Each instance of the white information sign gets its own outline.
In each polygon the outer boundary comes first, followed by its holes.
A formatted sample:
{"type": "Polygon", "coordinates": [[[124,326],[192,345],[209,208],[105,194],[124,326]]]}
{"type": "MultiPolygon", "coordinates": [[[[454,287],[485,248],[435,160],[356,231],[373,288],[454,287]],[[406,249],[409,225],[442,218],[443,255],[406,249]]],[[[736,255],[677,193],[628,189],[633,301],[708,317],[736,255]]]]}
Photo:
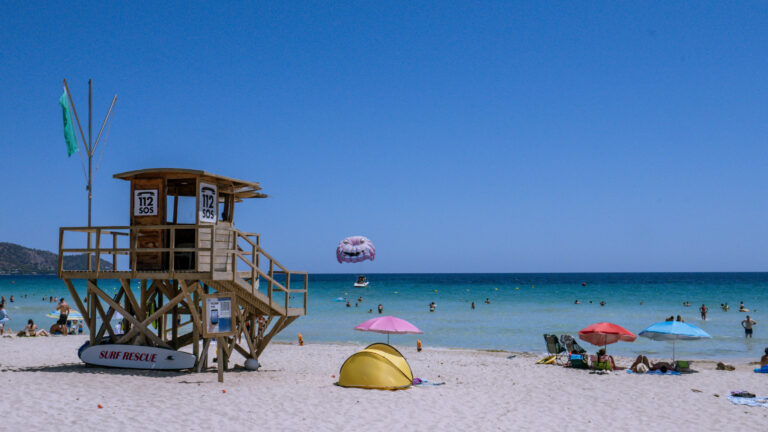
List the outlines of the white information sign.
{"type": "Polygon", "coordinates": [[[216,223],[217,219],[217,209],[218,205],[217,192],[217,186],[205,183],[200,183],[199,198],[199,221],[202,223],[216,223]]]}
{"type": "Polygon", "coordinates": [[[153,216],[158,214],[158,189],[146,189],[144,190],[134,190],[134,216],[153,216]]]}
{"type": "Polygon", "coordinates": [[[223,335],[232,334],[233,330],[232,323],[232,301],[231,297],[219,296],[210,296],[205,298],[205,321],[207,335],[223,335]]]}

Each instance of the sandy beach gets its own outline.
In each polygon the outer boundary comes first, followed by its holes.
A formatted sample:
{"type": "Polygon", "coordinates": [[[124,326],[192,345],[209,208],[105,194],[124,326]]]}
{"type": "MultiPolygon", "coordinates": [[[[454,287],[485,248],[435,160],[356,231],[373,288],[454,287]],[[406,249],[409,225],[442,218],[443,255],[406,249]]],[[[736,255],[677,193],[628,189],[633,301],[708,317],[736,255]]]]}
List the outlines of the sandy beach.
{"type": "MultiPolygon", "coordinates": [[[[4,430],[37,430],[97,424],[116,430],[225,430],[266,429],[279,430],[527,430],[557,429],[568,430],[661,430],[690,431],[713,430],[763,430],[768,422],[768,408],[737,406],[726,399],[730,391],[744,389],[763,396],[768,395],[768,376],[752,373],[753,365],[735,362],[736,372],[716,371],[714,361],[693,362],[699,373],[679,376],[634,375],[622,371],[603,376],[556,366],[535,365],[539,353],[514,353],[428,348],[419,354],[414,347],[399,347],[411,364],[415,376],[445,385],[413,387],[402,391],[380,391],[342,388],[334,385],[342,361],[364,346],[323,344],[273,344],[261,355],[262,370],[252,373],[238,368],[225,373],[225,383],[218,383],[215,371],[188,373],[138,371],[85,367],[75,353],[86,337],[0,338],[0,386],[3,396],[0,402],[4,430]]],[[[629,358],[616,359],[620,365],[629,366],[629,358]]],[[[242,357],[235,355],[232,362],[242,366],[242,357]]]]}

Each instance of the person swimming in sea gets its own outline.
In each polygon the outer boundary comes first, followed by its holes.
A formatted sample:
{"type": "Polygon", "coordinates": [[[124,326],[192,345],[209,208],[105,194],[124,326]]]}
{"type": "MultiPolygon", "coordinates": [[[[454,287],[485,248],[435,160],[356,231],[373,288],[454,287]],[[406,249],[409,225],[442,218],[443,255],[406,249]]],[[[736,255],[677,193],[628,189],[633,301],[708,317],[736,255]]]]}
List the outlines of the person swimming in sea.
{"type": "Polygon", "coordinates": [[[488,299],[490,298],[486,298],[484,303],[486,304],[490,304],[492,302],[488,299]]]}
{"type": "Polygon", "coordinates": [[[748,310],[745,306],[743,301],[740,302],[739,312],[747,312],[748,310]]]}
{"type": "Polygon", "coordinates": [[[690,306],[690,302],[686,301],[684,303],[683,301],[683,305],[684,307],[688,307],[690,306]]]}
{"type": "Polygon", "coordinates": [[[604,300],[600,302],[600,306],[605,306],[606,302],[604,300]]]}
{"type": "Polygon", "coordinates": [[[577,298],[574,303],[575,304],[577,305],[581,303],[579,301],[577,298]]]}

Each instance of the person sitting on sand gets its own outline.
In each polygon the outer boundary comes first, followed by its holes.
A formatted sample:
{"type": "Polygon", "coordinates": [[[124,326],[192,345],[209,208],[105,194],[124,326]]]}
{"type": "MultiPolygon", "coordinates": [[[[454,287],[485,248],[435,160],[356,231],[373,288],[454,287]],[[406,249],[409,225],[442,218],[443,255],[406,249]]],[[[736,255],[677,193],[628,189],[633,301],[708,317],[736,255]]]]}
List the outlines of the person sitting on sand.
{"type": "Polygon", "coordinates": [[[28,319],[28,323],[23,331],[18,335],[20,336],[22,335],[31,337],[40,336],[49,336],[49,333],[43,329],[39,329],[32,319],[28,319]]]}
{"type": "Polygon", "coordinates": [[[765,355],[762,356],[760,362],[761,367],[767,366],[768,364],[768,347],[766,347],[764,353],[765,351],[765,355]]]}
{"type": "Polygon", "coordinates": [[[600,370],[600,363],[607,364],[609,370],[616,370],[617,368],[614,360],[612,356],[606,354],[606,349],[601,349],[597,352],[596,357],[595,368],[600,370]]]}
{"type": "Polygon", "coordinates": [[[67,329],[66,325],[61,325],[57,323],[56,323],[51,326],[49,330],[49,334],[54,335],[67,335],[67,329]]]}

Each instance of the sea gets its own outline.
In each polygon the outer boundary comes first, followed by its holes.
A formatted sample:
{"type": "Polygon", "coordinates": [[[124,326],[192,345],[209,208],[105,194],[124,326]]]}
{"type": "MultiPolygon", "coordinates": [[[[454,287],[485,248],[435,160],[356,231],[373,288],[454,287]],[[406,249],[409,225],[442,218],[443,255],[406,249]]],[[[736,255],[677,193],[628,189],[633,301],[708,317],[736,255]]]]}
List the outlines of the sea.
{"type": "MultiPolygon", "coordinates": [[[[300,318],[280,333],[274,340],[296,342],[299,333],[306,343],[347,343],[364,344],[386,341],[387,335],[354,331],[357,324],[379,315],[377,309],[381,303],[384,315],[391,315],[407,320],[424,332],[418,335],[391,335],[391,344],[398,346],[415,346],[418,338],[425,347],[458,348],[538,352],[546,352],[543,334],[548,333],[577,335],[579,330],[596,322],[613,322],[637,334],[645,328],[670,316],[680,315],[684,321],[700,327],[712,335],[712,339],[676,342],[677,358],[758,360],[768,345],[768,273],[594,273],[574,274],[551,273],[547,274],[369,274],[367,288],[354,288],[355,274],[311,274],[310,278],[307,315],[300,318]],[[744,304],[755,324],[753,338],[746,339],[741,323],[748,313],[738,312],[740,301],[744,304]],[[705,321],[700,317],[699,309],[704,304],[709,310],[705,321]],[[727,302],[731,311],[724,311],[720,306],[727,302]],[[436,305],[433,313],[429,306],[433,301],[436,305]]],[[[64,283],[54,276],[0,275],[0,294],[6,298],[6,309],[12,320],[7,324],[14,329],[21,329],[31,317],[42,329],[51,326],[56,320],[47,316],[56,308],[48,297],[65,297],[73,305],[64,283]]],[[[670,358],[673,344],[639,337],[632,343],[620,342],[608,346],[608,353],[632,357],[641,353],[656,358],[670,358]]],[[[117,292],[118,281],[102,280],[101,284],[107,292],[117,292]]],[[[584,342],[580,343],[591,352],[598,348],[584,342]]],[[[82,296],[85,291],[84,282],[76,286],[82,296]]]]}

